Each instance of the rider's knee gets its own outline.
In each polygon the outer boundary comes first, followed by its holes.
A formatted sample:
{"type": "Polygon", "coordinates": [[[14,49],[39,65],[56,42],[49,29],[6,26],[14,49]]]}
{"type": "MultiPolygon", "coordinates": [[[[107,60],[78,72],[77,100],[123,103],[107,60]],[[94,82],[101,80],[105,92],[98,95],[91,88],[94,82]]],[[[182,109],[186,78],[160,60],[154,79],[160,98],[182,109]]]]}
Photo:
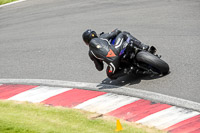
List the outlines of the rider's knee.
{"type": "Polygon", "coordinates": [[[118,78],[114,76],[114,74],[110,68],[111,67],[107,67],[106,74],[107,72],[107,77],[111,79],[112,80],[116,79],[118,78]]]}

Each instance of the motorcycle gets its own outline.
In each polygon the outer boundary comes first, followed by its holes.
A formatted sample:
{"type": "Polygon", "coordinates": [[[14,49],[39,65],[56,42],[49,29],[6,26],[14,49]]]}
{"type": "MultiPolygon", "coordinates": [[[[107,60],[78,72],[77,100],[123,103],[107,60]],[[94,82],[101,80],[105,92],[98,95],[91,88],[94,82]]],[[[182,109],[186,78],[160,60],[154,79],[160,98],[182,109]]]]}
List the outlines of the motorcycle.
{"type": "MultiPolygon", "coordinates": [[[[132,70],[131,72],[133,72],[137,74],[147,74],[151,75],[151,74],[155,75],[159,74],[160,75],[165,75],[169,73],[169,66],[165,61],[160,58],[162,57],[154,53],[156,53],[156,48],[153,46],[152,46],[147,50],[141,49],[137,47],[128,45],[126,47],[121,50],[120,55],[121,61],[119,69],[122,69],[127,68],[128,65],[132,70]]],[[[113,44],[112,42],[111,44],[113,44]]]]}

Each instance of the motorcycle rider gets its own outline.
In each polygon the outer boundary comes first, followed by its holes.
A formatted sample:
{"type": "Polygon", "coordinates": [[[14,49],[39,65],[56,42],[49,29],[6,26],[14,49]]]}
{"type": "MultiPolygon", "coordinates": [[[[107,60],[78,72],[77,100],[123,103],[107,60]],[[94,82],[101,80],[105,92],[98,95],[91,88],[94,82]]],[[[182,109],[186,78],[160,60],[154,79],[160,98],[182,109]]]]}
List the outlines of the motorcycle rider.
{"type": "Polygon", "coordinates": [[[89,46],[89,56],[94,63],[96,67],[97,70],[102,71],[104,66],[103,61],[107,63],[108,65],[106,72],[107,72],[107,76],[111,79],[117,79],[117,78],[128,74],[132,72],[134,68],[129,68],[121,69],[119,68],[120,62],[120,57],[121,51],[125,48],[126,48],[124,56],[128,56],[128,58],[133,58],[134,55],[129,55],[129,50],[130,50],[135,46],[141,49],[149,50],[149,46],[143,44],[129,33],[130,32],[123,31],[123,32],[117,29],[116,29],[109,33],[103,33],[103,32],[98,36],[96,32],[90,29],[87,29],[82,35],[82,37],[87,46],[88,44],[89,46]],[[114,45],[110,44],[114,42],[114,45]]]}

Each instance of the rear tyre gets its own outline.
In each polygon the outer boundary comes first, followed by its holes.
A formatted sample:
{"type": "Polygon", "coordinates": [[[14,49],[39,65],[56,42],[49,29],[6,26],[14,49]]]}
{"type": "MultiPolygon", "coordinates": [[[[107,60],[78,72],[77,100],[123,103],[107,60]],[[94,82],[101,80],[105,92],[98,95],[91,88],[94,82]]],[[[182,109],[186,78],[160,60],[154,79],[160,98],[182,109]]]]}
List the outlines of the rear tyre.
{"type": "Polygon", "coordinates": [[[145,51],[143,51],[139,52],[136,56],[137,61],[138,61],[147,65],[147,67],[153,71],[158,72],[160,74],[161,74],[165,75],[169,73],[169,65],[167,63],[156,56],[150,53],[145,51]]]}

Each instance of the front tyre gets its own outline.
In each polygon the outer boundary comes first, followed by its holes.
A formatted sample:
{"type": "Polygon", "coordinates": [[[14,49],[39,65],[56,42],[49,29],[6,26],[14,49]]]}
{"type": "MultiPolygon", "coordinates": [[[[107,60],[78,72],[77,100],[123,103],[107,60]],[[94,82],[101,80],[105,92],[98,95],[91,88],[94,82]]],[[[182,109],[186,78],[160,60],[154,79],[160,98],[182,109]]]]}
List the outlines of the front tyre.
{"type": "Polygon", "coordinates": [[[150,70],[160,73],[158,74],[162,74],[165,75],[169,73],[169,65],[167,63],[156,56],[150,53],[145,51],[143,51],[139,52],[136,56],[136,60],[139,62],[143,63],[147,65],[148,69],[152,69],[150,70]]]}

